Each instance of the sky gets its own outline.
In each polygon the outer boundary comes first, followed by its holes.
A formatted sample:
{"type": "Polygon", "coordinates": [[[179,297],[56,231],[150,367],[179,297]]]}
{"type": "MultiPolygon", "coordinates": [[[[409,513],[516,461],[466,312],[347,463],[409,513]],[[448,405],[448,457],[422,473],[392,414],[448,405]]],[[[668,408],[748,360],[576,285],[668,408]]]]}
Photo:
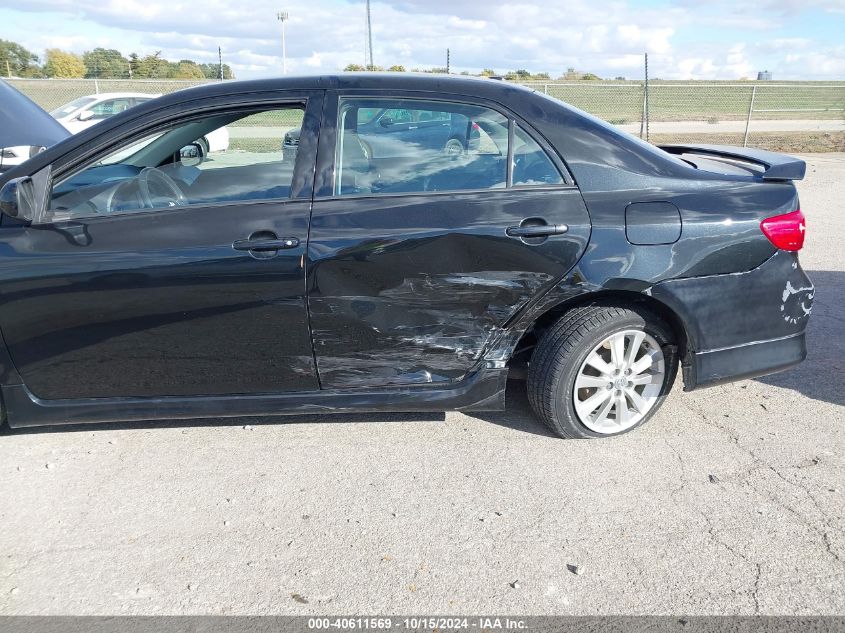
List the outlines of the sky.
{"type": "MultiPolygon", "coordinates": [[[[757,70],[771,70],[775,79],[845,79],[845,0],[608,0],[515,0],[506,3],[493,0],[406,0],[394,2],[372,1],[374,63],[387,67],[394,64],[423,69],[445,65],[446,47],[451,51],[451,70],[476,72],[489,67],[501,73],[516,69],[549,73],[554,79],[571,67],[605,77],[642,78],[643,52],[649,53],[650,77],[666,79],[725,79],[756,78],[757,70]]],[[[0,38],[19,42],[39,55],[52,46],[80,53],[99,46],[142,55],[160,50],[166,59],[216,62],[218,45],[238,78],[274,76],[282,73],[281,25],[276,18],[277,11],[286,10],[287,69],[290,74],[311,74],[338,71],[350,63],[365,63],[365,3],[361,0],[35,0],[0,0],[0,38]]]]}

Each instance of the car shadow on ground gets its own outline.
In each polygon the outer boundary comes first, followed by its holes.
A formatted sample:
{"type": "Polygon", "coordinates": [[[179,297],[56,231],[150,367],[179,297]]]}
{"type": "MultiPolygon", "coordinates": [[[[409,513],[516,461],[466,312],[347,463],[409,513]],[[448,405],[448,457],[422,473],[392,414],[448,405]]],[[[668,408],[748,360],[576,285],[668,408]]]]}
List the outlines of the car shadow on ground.
{"type": "Polygon", "coordinates": [[[507,385],[506,396],[506,411],[480,412],[466,412],[468,416],[487,422],[519,431],[547,437],[557,437],[534,414],[527,397],[525,381],[509,380],[507,385]]]}
{"type": "Polygon", "coordinates": [[[807,330],[807,359],[800,365],[788,371],[758,378],[757,381],[767,385],[794,390],[809,398],[845,406],[845,310],[845,272],[808,270],[807,274],[815,286],[814,303],[807,330]]]}
{"type": "Polygon", "coordinates": [[[392,422],[445,422],[445,413],[432,412],[420,413],[387,413],[347,413],[325,414],[304,414],[254,417],[205,418],[164,420],[151,420],[124,422],[114,422],[19,428],[12,429],[6,425],[0,428],[0,435],[105,431],[110,430],[187,428],[278,425],[289,423],[303,424],[308,423],[369,423],[392,422]]]}

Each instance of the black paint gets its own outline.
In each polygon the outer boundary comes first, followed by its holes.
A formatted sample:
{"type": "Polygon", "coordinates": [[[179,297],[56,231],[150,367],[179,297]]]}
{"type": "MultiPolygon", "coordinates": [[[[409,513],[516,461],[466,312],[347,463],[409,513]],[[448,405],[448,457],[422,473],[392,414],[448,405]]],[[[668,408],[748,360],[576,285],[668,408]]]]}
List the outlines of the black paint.
{"type": "Polygon", "coordinates": [[[0,371],[9,422],[14,426],[90,421],[351,410],[416,410],[502,406],[505,367],[522,339],[568,307],[603,295],[650,304],[676,327],[688,388],[788,367],[803,358],[803,334],[813,291],[795,256],[777,251],[758,228],[761,220],[799,207],[793,179],[803,174],[801,160],[739,148],[682,148],[680,156],[696,154],[695,166],[544,95],[501,81],[373,74],[220,83],[174,93],[133,108],[52,147],[0,177],[0,185],[12,178],[35,175],[49,165],[58,179],[107,152],[114,144],[168,121],[226,109],[307,101],[290,200],[220,204],[34,227],[4,215],[0,229],[0,371]],[[512,118],[547,150],[566,179],[562,185],[470,191],[335,197],[334,154],[338,99],[345,96],[444,99],[492,108],[512,118]],[[265,258],[231,244],[267,232],[300,242],[265,258]],[[508,228],[544,223],[567,229],[539,237],[508,236],[508,228]]]}

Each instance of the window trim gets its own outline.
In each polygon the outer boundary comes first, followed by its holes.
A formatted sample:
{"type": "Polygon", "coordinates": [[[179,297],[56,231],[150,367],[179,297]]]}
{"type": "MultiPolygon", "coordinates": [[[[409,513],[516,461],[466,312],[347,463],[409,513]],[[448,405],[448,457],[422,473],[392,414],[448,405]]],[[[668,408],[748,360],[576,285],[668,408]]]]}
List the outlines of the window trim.
{"type": "Polygon", "coordinates": [[[506,176],[506,189],[513,189],[513,184],[514,151],[515,129],[515,122],[513,117],[508,117],[508,135],[507,140],[508,146],[506,176]]]}
{"type": "MultiPolygon", "coordinates": [[[[528,126],[520,120],[513,119],[513,133],[515,141],[516,126],[520,127],[530,139],[534,141],[537,145],[544,153],[561,176],[562,182],[557,184],[547,183],[537,185],[531,184],[520,184],[514,185],[511,180],[509,188],[519,190],[530,189],[534,189],[538,187],[559,187],[565,185],[577,188],[573,178],[570,173],[565,163],[545,140],[542,136],[535,132],[533,128],[528,126]]],[[[513,156],[513,148],[508,152],[513,156]]],[[[513,167],[513,159],[511,159],[510,166],[513,167]]]]}
{"type": "Polygon", "coordinates": [[[468,95],[434,94],[409,91],[401,94],[365,93],[357,94],[353,92],[339,91],[328,94],[327,101],[332,98],[336,109],[334,127],[334,146],[332,154],[331,195],[318,195],[314,192],[314,200],[350,199],[367,199],[404,196],[447,195],[489,193],[513,191],[562,190],[578,189],[564,161],[543,136],[538,133],[529,123],[497,102],[475,99],[468,95]],[[352,99],[363,100],[391,100],[454,103],[486,108],[500,114],[508,120],[507,176],[504,188],[461,189],[411,192],[338,194],[337,183],[342,132],[343,101],[352,99]],[[556,184],[526,185],[512,185],[515,124],[518,124],[528,135],[546,154],[560,174],[563,182],[556,184]]]}
{"type": "Polygon", "coordinates": [[[274,205],[290,203],[308,203],[307,199],[293,198],[268,198],[241,202],[233,201],[214,202],[184,206],[147,208],[111,214],[97,214],[89,216],[81,216],[69,218],[60,218],[32,225],[39,228],[46,227],[55,227],[60,228],[70,225],[88,224],[92,221],[106,221],[132,217],[149,216],[160,216],[176,212],[191,212],[197,210],[220,208],[235,206],[241,207],[246,205],[255,206],[265,204],[274,205]]]}
{"type": "MultiPolygon", "coordinates": [[[[54,172],[48,181],[42,216],[48,215],[54,186],[82,172],[114,151],[119,151],[121,145],[129,145],[148,136],[157,134],[165,129],[218,115],[245,112],[249,115],[273,110],[284,110],[301,108],[303,115],[303,123],[308,113],[308,103],[311,97],[300,97],[285,101],[255,102],[219,106],[211,108],[198,110],[186,116],[180,116],[178,112],[147,127],[139,127],[115,141],[86,156],[83,160],[63,166],[58,177],[54,172]]],[[[293,187],[286,198],[267,198],[247,200],[221,201],[178,206],[146,208],[111,214],[96,214],[56,219],[39,223],[38,226],[50,226],[76,222],[155,214],[174,211],[270,203],[276,204],[306,200],[313,198],[313,179],[310,194],[307,198],[293,197],[293,187]]],[[[292,185],[300,166],[300,154],[297,152],[297,161],[294,166],[292,177],[292,185]]],[[[313,166],[310,170],[313,176],[313,166]]]]}
{"type": "Polygon", "coordinates": [[[508,193],[519,192],[552,191],[562,191],[579,190],[575,184],[544,184],[542,185],[523,185],[510,188],[505,187],[497,188],[443,190],[437,191],[402,192],[380,193],[362,193],[315,197],[313,201],[348,200],[365,200],[425,196],[458,196],[466,194],[495,194],[499,195],[508,193]]]}

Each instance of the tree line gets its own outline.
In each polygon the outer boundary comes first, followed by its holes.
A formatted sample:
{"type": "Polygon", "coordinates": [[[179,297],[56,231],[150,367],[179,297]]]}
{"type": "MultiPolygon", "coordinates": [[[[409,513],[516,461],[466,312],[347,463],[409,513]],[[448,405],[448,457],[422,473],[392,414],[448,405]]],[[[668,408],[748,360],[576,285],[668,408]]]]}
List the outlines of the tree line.
{"type": "MultiPolygon", "coordinates": [[[[0,76],[32,78],[146,79],[220,79],[221,65],[214,63],[199,63],[189,60],[170,61],[162,58],[160,51],[142,56],[133,52],[127,57],[116,49],[95,48],[80,55],[55,48],[46,49],[43,64],[38,55],[15,42],[0,39],[0,76]]],[[[233,79],[234,75],[228,64],[222,64],[223,79],[233,79]]]]}
{"type": "MultiPolygon", "coordinates": [[[[532,73],[524,69],[509,71],[501,74],[492,69],[484,69],[479,73],[471,73],[467,71],[463,71],[459,74],[467,76],[500,76],[507,80],[520,81],[549,81],[553,79],[548,72],[532,73]]],[[[343,70],[347,72],[381,71],[396,72],[405,72],[406,68],[402,65],[394,65],[386,68],[382,66],[366,66],[350,62],[343,70]]],[[[600,77],[592,73],[578,71],[574,68],[568,68],[566,72],[557,77],[556,80],[600,80],[600,77]]],[[[445,67],[437,67],[428,69],[412,68],[410,72],[441,73],[445,74],[450,71],[445,67]]],[[[617,77],[616,79],[624,79],[624,77],[617,77]]]]}
{"type": "MultiPolygon", "coordinates": [[[[38,55],[15,42],[0,39],[0,76],[32,78],[144,79],[178,79],[187,80],[220,79],[221,65],[214,63],[200,63],[185,59],[173,62],[162,58],[160,51],[141,56],[133,52],[127,57],[117,50],[97,47],[80,55],[56,48],[46,49],[43,64],[38,55]]],[[[524,69],[513,70],[501,73],[488,68],[476,74],[483,76],[501,76],[508,80],[523,81],[549,81],[553,78],[546,72],[532,73],[524,69]]],[[[379,66],[368,66],[352,63],[345,66],[344,71],[378,71],[405,72],[405,66],[396,64],[386,68],[379,66]]],[[[566,72],[558,76],[555,80],[600,80],[597,75],[568,68],[566,72]]],[[[412,68],[411,72],[446,73],[447,67],[426,69],[412,68]]],[[[233,79],[234,75],[228,63],[222,65],[223,79],[233,79]]],[[[461,75],[472,75],[466,71],[462,71],[461,75]]]]}

